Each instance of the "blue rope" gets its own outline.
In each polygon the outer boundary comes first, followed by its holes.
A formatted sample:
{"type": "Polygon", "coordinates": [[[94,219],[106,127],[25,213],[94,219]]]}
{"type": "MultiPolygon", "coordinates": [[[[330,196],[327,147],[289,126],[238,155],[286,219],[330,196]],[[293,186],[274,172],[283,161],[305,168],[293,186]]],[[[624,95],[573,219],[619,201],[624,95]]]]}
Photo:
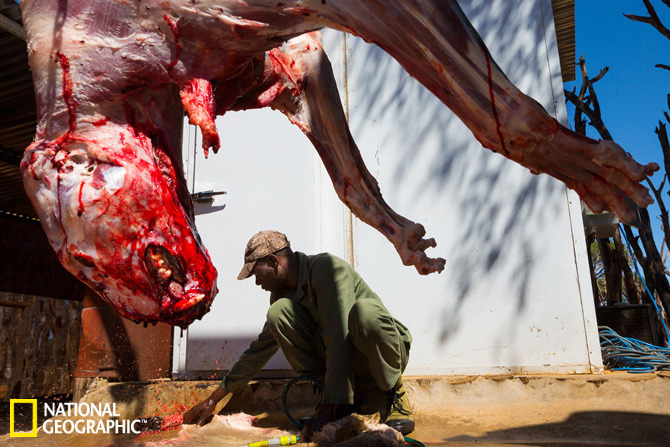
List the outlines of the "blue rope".
{"type": "Polygon", "coordinates": [[[636,339],[623,337],[618,334],[610,328],[605,326],[599,326],[600,344],[603,358],[603,362],[606,368],[615,371],[627,371],[631,373],[642,373],[651,372],[659,370],[670,370],[670,349],[657,346],[636,339]]]}
{"type": "MultiPolygon", "coordinates": [[[[650,298],[650,300],[654,307],[665,330],[666,336],[666,343],[667,347],[670,347],[670,332],[667,325],[657,304],[644,279],[639,270],[637,261],[634,255],[629,241],[628,240],[621,224],[619,224],[620,232],[623,236],[625,240],[635,268],[636,272],[638,276],[641,280],[650,298]]],[[[666,309],[666,311],[670,311],[670,309],[666,309]]]]}

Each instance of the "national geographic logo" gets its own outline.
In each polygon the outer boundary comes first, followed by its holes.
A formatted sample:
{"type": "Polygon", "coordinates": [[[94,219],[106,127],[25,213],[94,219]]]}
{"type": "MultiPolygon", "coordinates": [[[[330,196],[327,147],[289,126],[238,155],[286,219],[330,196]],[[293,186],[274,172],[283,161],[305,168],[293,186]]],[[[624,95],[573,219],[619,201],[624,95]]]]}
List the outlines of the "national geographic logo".
{"type": "Polygon", "coordinates": [[[10,437],[37,437],[37,399],[10,399],[10,437]],[[15,432],[15,404],[31,404],[32,408],[32,430],[29,432],[15,432]]]}
{"type": "MultiPolygon", "coordinates": [[[[39,429],[44,434],[131,434],[140,434],[142,430],[147,424],[147,419],[122,420],[116,408],[116,403],[55,403],[43,402],[43,411],[44,421],[39,429]]],[[[10,399],[10,437],[37,437],[38,429],[38,399],[10,399]],[[31,412],[26,413],[26,405],[31,405],[31,412]],[[21,406],[21,412],[17,413],[17,404],[21,406]],[[17,431],[17,415],[20,422],[17,431]],[[27,431],[28,427],[32,427],[31,431],[27,431]],[[31,415],[30,422],[26,420],[31,415]]]]}

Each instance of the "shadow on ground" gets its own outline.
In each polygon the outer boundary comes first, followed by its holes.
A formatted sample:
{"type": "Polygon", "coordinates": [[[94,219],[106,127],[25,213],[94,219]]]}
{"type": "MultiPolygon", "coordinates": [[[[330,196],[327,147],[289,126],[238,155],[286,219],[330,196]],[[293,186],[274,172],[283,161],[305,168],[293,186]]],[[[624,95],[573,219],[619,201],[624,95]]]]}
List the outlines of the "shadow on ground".
{"type": "Polygon", "coordinates": [[[617,411],[588,411],[574,413],[567,419],[563,421],[490,431],[480,436],[465,435],[443,438],[444,445],[506,445],[548,447],[597,446],[622,446],[667,447],[670,443],[670,415],[617,411]]]}

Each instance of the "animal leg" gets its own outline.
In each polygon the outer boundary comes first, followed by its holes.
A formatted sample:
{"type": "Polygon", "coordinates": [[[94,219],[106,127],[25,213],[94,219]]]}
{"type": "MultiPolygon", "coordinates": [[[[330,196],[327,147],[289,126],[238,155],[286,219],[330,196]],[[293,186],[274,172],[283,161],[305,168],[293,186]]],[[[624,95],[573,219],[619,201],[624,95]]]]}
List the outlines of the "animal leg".
{"type": "Polygon", "coordinates": [[[547,173],[562,181],[577,192],[593,211],[613,210],[624,222],[635,218],[621,192],[642,206],[654,203],[647,189],[639,183],[659,168],[655,163],[640,165],[623,151],[615,142],[597,141],[581,136],[562,126],[535,101],[518,90],[507,78],[491,57],[485,45],[455,0],[422,0],[382,1],[341,0],[336,2],[308,2],[328,26],[355,34],[379,46],[394,57],[403,67],[457,114],[484,146],[509,158],[530,169],[534,174],[547,173]]]}
{"type": "Polygon", "coordinates": [[[405,265],[413,265],[422,274],[443,271],[445,261],[441,258],[429,258],[425,253],[425,248],[437,246],[434,239],[424,239],[425,231],[422,225],[411,221],[393,211],[382,197],[377,182],[365,166],[347,124],[330,64],[323,50],[318,31],[289,40],[281,49],[274,49],[267,54],[263,79],[235,103],[231,109],[269,106],[282,112],[305,133],[317,150],[333,182],[338,197],[349,207],[356,216],[382,233],[395,247],[405,265]]]}

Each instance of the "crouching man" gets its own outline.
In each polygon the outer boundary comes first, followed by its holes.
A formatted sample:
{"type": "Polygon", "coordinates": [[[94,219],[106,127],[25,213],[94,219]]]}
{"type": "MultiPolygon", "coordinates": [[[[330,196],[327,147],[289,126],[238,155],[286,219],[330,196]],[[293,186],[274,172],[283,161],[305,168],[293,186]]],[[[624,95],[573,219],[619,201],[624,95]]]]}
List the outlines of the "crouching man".
{"type": "Polygon", "coordinates": [[[292,250],[285,235],[276,231],[262,231],[253,236],[247,244],[244,265],[238,279],[255,276],[257,285],[271,293],[266,322],[262,331],[227,374],[220,385],[208,398],[191,408],[184,416],[184,422],[202,424],[211,416],[217,403],[229,393],[236,393],[251,380],[280,347],[295,373],[324,378],[324,389],[318,413],[307,422],[301,434],[301,441],[307,441],[326,424],[356,411],[363,413],[379,411],[386,424],[404,434],[412,432],[415,424],[401,376],[407,364],[412,337],[405,326],[393,318],[378,297],[348,263],[328,252],[310,256],[292,250]]]}

